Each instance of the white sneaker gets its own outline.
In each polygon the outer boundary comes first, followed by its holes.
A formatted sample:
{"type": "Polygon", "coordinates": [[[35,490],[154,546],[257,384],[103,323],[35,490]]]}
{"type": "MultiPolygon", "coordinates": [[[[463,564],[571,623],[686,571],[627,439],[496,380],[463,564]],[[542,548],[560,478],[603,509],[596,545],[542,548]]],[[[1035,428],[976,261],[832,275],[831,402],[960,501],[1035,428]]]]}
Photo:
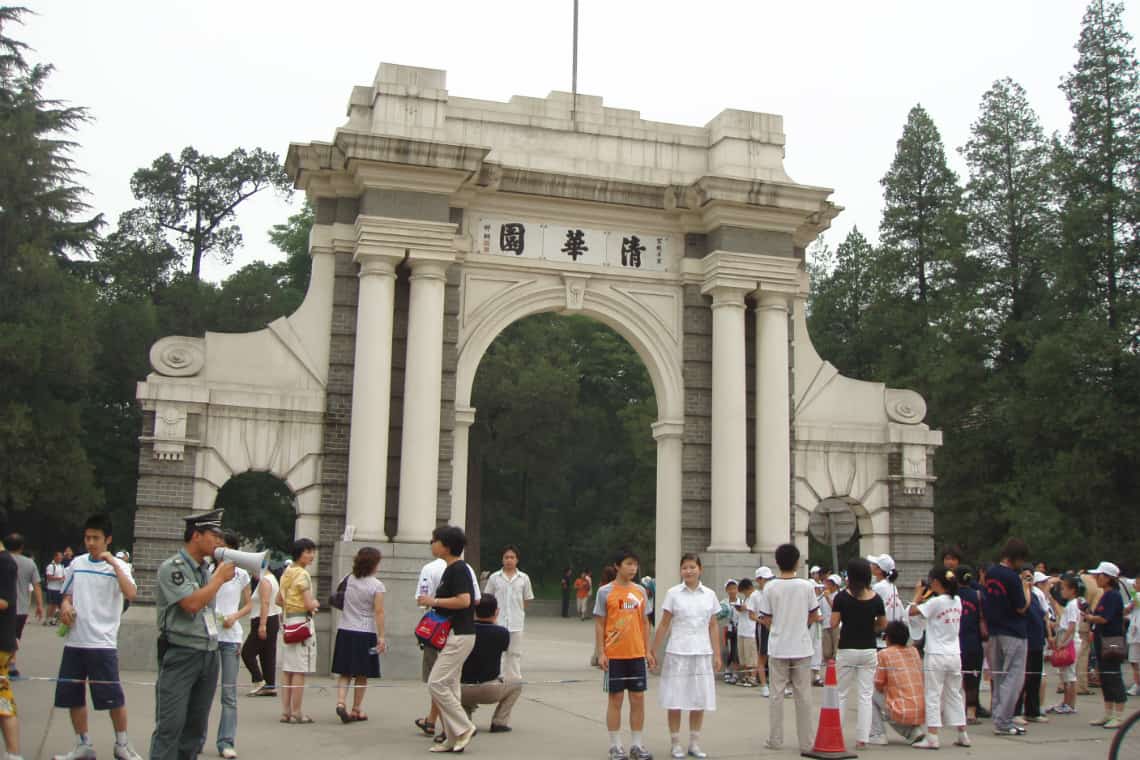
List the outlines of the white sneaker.
{"type": "Polygon", "coordinates": [[[219,752],[221,757],[227,760],[235,760],[238,756],[237,751],[230,747],[226,747],[219,752]]]}
{"type": "Polygon", "coordinates": [[[879,735],[870,735],[867,743],[871,745],[883,746],[887,746],[889,742],[887,737],[884,733],[879,735]]]}
{"type": "Polygon", "coordinates": [[[760,688],[760,695],[765,698],[770,697],[770,690],[768,685],[762,685],[760,688]]]}
{"type": "Polygon", "coordinates": [[[1126,692],[1128,696],[1140,696],[1140,683],[1134,683],[1126,692]]]}
{"type": "Polygon", "coordinates": [[[688,750],[689,756],[702,760],[708,758],[708,754],[701,749],[697,743],[691,743],[688,750]]]}
{"type": "Polygon", "coordinates": [[[682,759],[686,757],[686,753],[682,745],[678,743],[674,743],[671,747],[671,757],[677,759],[682,759]]]}
{"type": "Polygon", "coordinates": [[[255,681],[251,690],[246,693],[246,696],[258,696],[261,689],[262,689],[264,682],[260,681],[255,681]]]}
{"type": "Polygon", "coordinates": [[[64,755],[54,755],[53,760],[96,760],[96,753],[92,745],[78,742],[73,750],[64,755]]]}
{"type": "Polygon", "coordinates": [[[966,731],[959,731],[956,739],[954,743],[957,746],[969,748],[973,745],[966,731]]]}
{"type": "Polygon", "coordinates": [[[129,743],[125,745],[120,745],[116,743],[114,749],[114,758],[117,760],[145,760],[129,743]]]}

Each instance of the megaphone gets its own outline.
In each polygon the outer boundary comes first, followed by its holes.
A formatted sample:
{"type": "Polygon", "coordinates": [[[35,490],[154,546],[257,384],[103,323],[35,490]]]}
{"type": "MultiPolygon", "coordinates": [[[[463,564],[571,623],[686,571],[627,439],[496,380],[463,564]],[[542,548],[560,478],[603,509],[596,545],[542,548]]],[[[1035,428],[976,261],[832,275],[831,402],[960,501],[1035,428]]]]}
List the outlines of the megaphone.
{"type": "Polygon", "coordinates": [[[268,551],[256,552],[246,552],[223,547],[215,549],[214,558],[217,563],[230,562],[252,574],[259,575],[268,567],[268,551]]]}

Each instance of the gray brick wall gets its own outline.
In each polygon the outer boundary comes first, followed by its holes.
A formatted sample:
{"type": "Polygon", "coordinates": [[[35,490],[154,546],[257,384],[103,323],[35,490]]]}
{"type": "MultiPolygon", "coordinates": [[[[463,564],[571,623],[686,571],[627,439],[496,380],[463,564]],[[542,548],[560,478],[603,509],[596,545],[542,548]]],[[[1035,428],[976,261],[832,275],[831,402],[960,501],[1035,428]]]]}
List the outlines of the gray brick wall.
{"type": "Polygon", "coordinates": [[[710,540],[711,480],[711,400],[712,378],[712,331],[711,298],[701,295],[698,285],[687,285],[684,290],[683,339],[683,377],[685,388],[685,414],[683,439],[682,508],[682,552],[701,552],[708,548],[710,540]]]}
{"type": "MultiPolygon", "coordinates": [[[[135,537],[132,559],[139,590],[139,601],[148,603],[154,600],[156,574],[158,566],[181,546],[183,527],[182,517],[191,512],[193,505],[193,479],[196,455],[196,448],[187,445],[183,461],[162,461],[154,458],[152,443],[140,444],[139,459],[139,477],[136,496],[135,537]]],[[[154,431],[154,412],[144,412],[142,434],[149,437],[154,431]]]]}
{"type": "Polygon", "coordinates": [[[326,393],[326,411],[322,447],[320,521],[318,535],[309,537],[318,543],[319,549],[315,577],[320,598],[327,596],[332,573],[333,549],[344,528],[347,500],[347,477],[351,414],[358,287],[357,267],[349,253],[337,253],[336,257],[333,308],[330,332],[330,355],[326,393]]]}

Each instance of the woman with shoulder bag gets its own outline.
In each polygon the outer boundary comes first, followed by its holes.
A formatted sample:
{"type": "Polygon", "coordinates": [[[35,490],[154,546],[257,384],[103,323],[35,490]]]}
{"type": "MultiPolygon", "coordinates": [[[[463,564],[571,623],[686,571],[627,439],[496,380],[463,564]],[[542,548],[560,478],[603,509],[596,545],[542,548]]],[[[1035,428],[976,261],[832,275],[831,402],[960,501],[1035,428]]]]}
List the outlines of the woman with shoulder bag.
{"type": "Polygon", "coordinates": [[[332,672],[337,674],[338,699],[336,713],[343,723],[368,720],[362,709],[368,678],[380,678],[380,655],[387,650],[384,627],[384,600],[385,586],[376,576],[381,558],[380,550],[372,547],[363,547],[355,555],[351,574],[346,578],[343,599],[334,648],[332,672]],[[345,709],[350,680],[354,680],[351,712],[345,709]]]}
{"type": "Polygon", "coordinates": [[[1092,574],[1102,594],[1092,613],[1084,612],[1084,619],[1092,625],[1093,644],[1104,702],[1104,715],[1101,719],[1090,721],[1090,725],[1116,730],[1123,722],[1122,715],[1126,697],[1120,663],[1125,659],[1126,649],[1123,638],[1124,602],[1119,590],[1119,568],[1111,562],[1101,562],[1092,574]]]}
{"type": "Polygon", "coordinates": [[[280,723],[313,723],[312,718],[302,712],[302,706],[306,673],[315,672],[317,648],[312,616],[320,607],[314,593],[311,577],[307,569],[315,559],[316,544],[308,538],[301,538],[294,542],[292,549],[293,562],[281,576],[278,603],[283,609],[282,637],[283,643],[282,715],[280,723]]]}
{"type": "Polygon", "coordinates": [[[447,739],[430,747],[431,752],[461,752],[467,747],[475,733],[475,727],[463,708],[460,693],[460,678],[463,664],[475,645],[474,608],[475,591],[472,572],[466,562],[461,559],[466,540],[463,530],[454,526],[445,526],[434,529],[430,546],[433,556],[444,560],[447,566],[434,594],[423,594],[417,598],[417,604],[430,608],[450,622],[450,632],[431,670],[428,681],[430,695],[438,707],[447,739]]]}

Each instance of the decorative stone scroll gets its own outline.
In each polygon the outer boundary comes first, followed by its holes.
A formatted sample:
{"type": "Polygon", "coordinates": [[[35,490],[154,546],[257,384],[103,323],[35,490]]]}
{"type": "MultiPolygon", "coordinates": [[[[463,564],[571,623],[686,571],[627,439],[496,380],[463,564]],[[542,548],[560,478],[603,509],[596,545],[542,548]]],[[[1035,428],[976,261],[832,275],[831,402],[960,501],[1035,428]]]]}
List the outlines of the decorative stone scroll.
{"type": "Polygon", "coordinates": [[[922,396],[915,391],[903,389],[891,389],[887,388],[885,396],[885,409],[888,417],[891,421],[903,424],[916,425],[922,422],[927,410],[926,403],[922,396]]]}
{"type": "Polygon", "coordinates": [[[149,357],[152,367],[158,374],[171,377],[185,377],[197,375],[203,368],[205,363],[205,339],[182,336],[168,336],[157,341],[151,348],[149,357]]]}
{"type": "Polygon", "coordinates": [[[160,401],[155,405],[155,422],[153,452],[154,458],[163,461],[182,461],[184,456],[187,428],[187,410],[182,406],[160,401]]]}

